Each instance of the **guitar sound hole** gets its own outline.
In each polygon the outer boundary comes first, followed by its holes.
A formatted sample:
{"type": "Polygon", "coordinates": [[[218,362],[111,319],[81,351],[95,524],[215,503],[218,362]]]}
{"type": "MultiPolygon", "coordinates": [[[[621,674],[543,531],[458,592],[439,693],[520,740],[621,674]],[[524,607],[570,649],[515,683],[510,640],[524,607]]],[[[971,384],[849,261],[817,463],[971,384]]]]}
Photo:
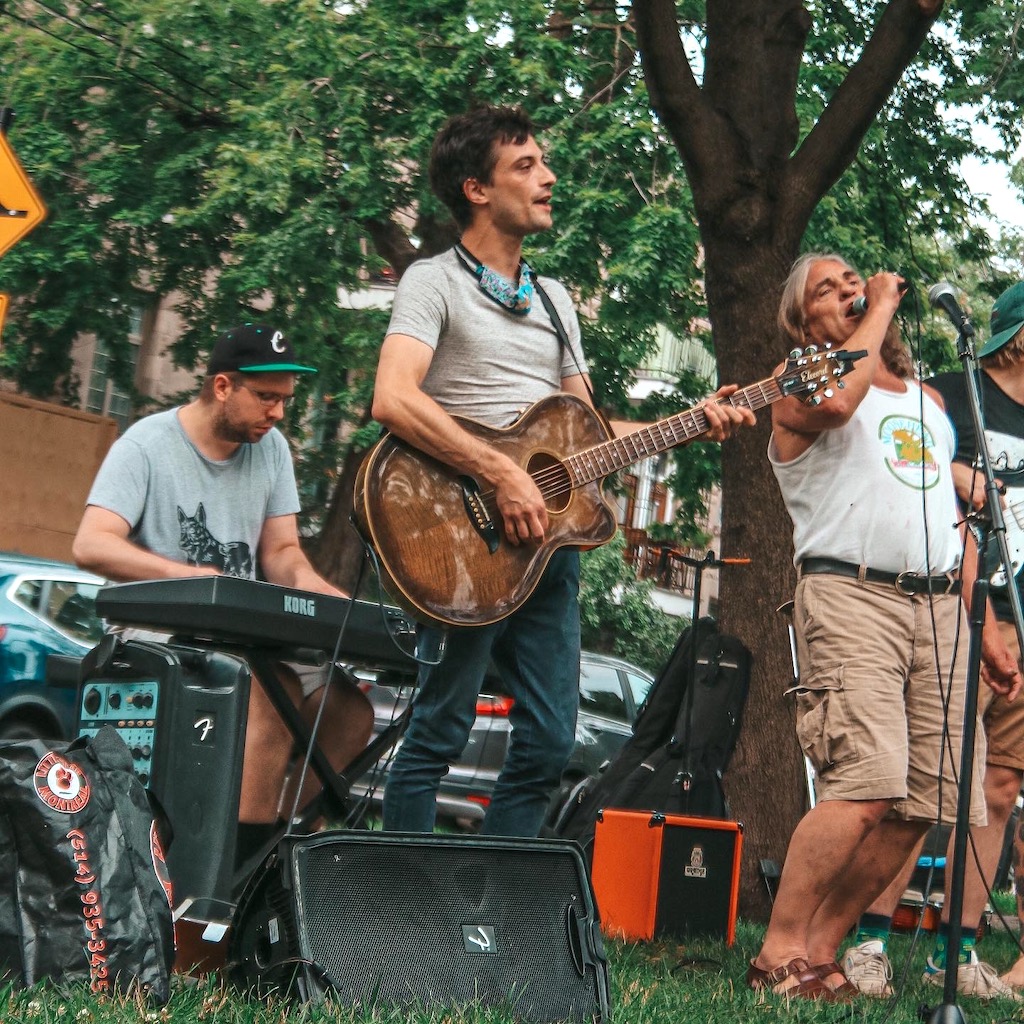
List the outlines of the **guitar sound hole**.
{"type": "Polygon", "coordinates": [[[547,506],[549,512],[561,512],[567,507],[572,495],[571,482],[567,471],[559,459],[547,453],[539,453],[530,458],[528,465],[528,471],[538,484],[547,506]]]}

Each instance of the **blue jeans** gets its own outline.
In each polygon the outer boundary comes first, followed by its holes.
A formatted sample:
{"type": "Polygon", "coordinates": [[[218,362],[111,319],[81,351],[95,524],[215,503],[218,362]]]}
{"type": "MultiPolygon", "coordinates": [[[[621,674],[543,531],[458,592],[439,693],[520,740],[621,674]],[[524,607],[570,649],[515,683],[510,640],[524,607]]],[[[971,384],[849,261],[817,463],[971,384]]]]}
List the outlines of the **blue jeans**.
{"type": "MultiPolygon", "coordinates": [[[[489,626],[450,628],[444,658],[438,666],[421,667],[417,697],[407,732],[390,770],[384,798],[384,829],[428,833],[434,826],[438,785],[450,766],[461,757],[476,716],[476,701],[492,658],[514,703],[510,716],[511,733],[507,754],[481,828],[484,834],[531,837],[538,835],[552,790],[557,786],[573,748],[579,697],[580,632],[578,603],[579,557],[575,550],[561,549],[554,554],[538,586],[524,605],[510,616],[489,626]]],[[[422,649],[435,650],[436,638],[429,629],[422,649]]]]}

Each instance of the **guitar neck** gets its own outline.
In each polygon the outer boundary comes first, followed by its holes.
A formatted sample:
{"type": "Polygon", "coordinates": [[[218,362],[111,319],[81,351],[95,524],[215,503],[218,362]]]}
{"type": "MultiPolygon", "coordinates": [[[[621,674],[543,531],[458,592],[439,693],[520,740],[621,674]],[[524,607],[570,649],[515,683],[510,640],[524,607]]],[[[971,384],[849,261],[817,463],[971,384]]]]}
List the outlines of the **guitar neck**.
{"type": "MultiPolygon", "coordinates": [[[[707,417],[702,407],[698,406],[673,415],[625,435],[581,451],[563,460],[573,477],[573,486],[580,486],[603,478],[620,469],[697,438],[709,430],[707,417]]],[[[784,397],[775,377],[769,377],[718,400],[716,404],[727,404],[737,408],[761,409],[784,397]]]]}

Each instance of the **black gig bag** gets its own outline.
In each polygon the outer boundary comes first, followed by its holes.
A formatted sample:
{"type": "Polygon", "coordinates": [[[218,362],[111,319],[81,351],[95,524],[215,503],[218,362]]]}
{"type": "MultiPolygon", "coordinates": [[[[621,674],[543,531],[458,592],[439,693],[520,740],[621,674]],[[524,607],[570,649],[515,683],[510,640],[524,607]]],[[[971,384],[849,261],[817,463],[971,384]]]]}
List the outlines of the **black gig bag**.
{"type": "Polygon", "coordinates": [[[721,781],[738,739],[752,671],[752,655],[739,639],[719,632],[713,619],[703,618],[683,632],[667,662],[653,684],[635,722],[632,736],[601,773],[581,781],[558,810],[548,831],[554,836],[579,842],[588,857],[592,854],[596,823],[603,808],[656,811],[660,813],[728,819],[731,815],[721,781]]]}
{"type": "Polygon", "coordinates": [[[170,890],[160,838],[148,794],[133,772],[133,761],[127,746],[114,729],[106,725],[93,737],[55,745],[37,739],[0,744],[0,968],[14,984],[29,986],[46,978],[58,983],[85,982],[96,993],[140,991],[155,1003],[167,1002],[174,951],[170,890]]]}

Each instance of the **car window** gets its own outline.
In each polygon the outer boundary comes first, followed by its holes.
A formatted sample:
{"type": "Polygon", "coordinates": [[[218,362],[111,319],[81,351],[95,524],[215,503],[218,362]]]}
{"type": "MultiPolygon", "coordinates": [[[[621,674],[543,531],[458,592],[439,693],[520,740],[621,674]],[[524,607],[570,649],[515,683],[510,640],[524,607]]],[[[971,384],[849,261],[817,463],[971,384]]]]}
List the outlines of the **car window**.
{"type": "Polygon", "coordinates": [[[14,599],[24,607],[38,613],[40,609],[40,603],[43,586],[43,582],[38,580],[23,580],[14,591],[14,599]]]}
{"type": "Polygon", "coordinates": [[[99,585],[91,583],[65,580],[42,580],[28,579],[22,581],[14,592],[14,599],[31,611],[50,622],[63,632],[83,642],[92,644],[97,642],[103,637],[103,623],[96,611],[95,603],[99,585]]]}
{"type": "Polygon", "coordinates": [[[639,708],[645,699],[652,685],[654,680],[647,676],[643,676],[627,671],[626,676],[635,707],[639,708]]]}
{"type": "Polygon", "coordinates": [[[587,711],[624,722],[628,721],[628,713],[622,693],[618,672],[610,667],[583,662],[581,666],[580,693],[580,708],[587,711]]]}

